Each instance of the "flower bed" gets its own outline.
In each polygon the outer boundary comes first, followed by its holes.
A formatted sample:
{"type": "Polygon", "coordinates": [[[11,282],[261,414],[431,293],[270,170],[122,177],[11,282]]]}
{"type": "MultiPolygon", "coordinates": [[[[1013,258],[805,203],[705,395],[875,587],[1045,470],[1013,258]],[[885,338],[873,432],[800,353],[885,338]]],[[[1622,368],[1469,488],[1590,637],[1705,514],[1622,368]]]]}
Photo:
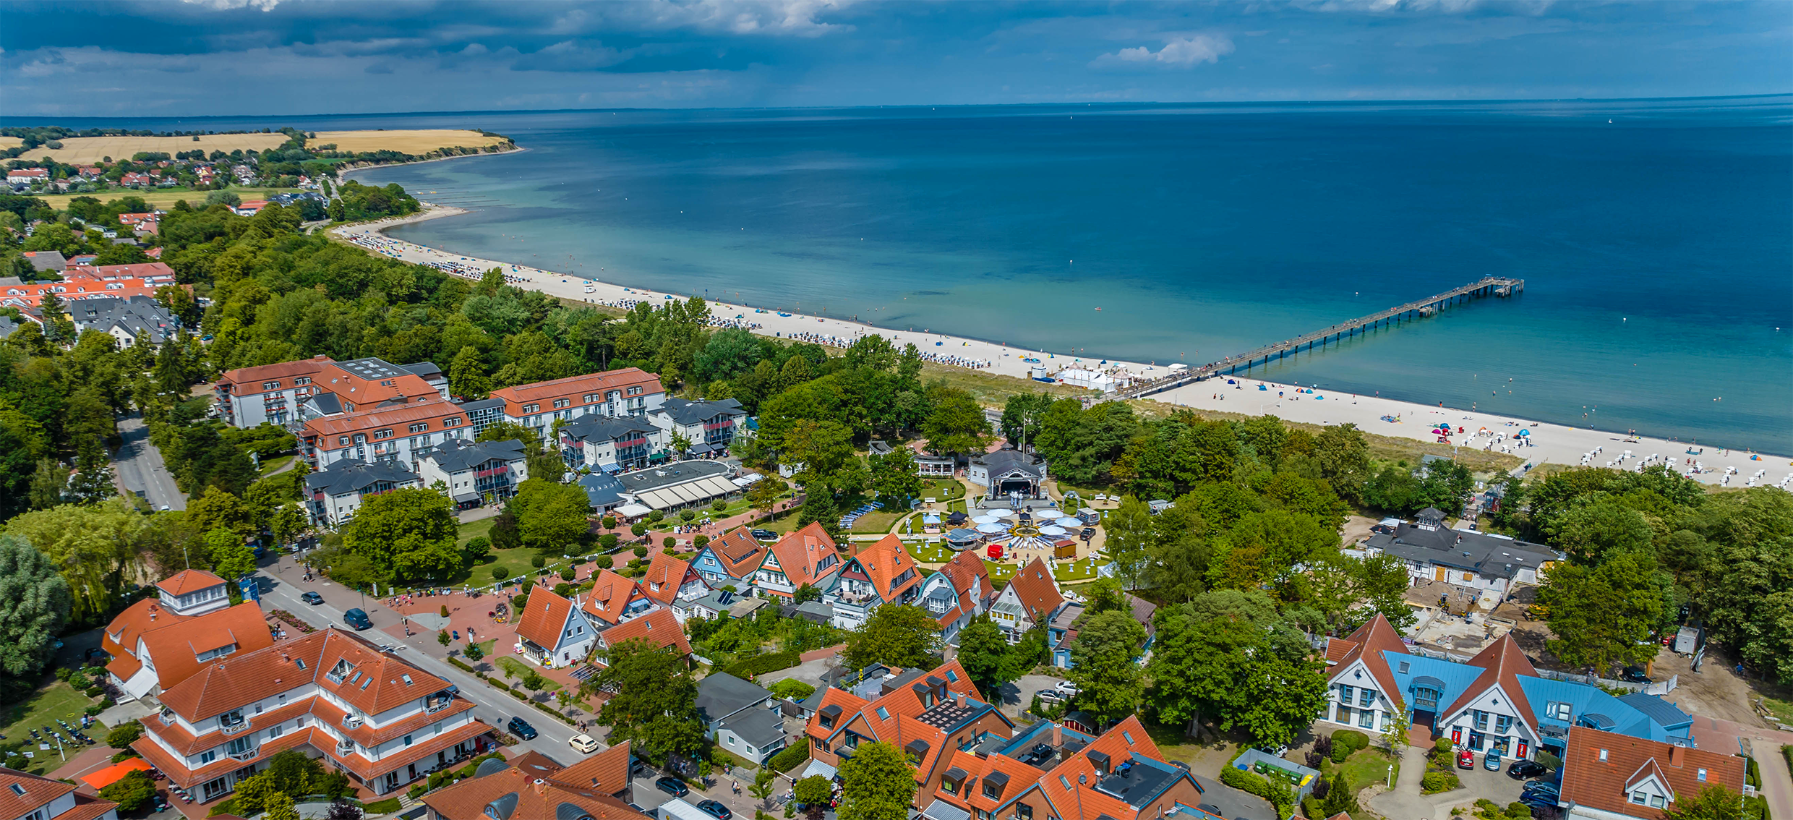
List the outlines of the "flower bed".
{"type": "Polygon", "coordinates": [[[315,628],[297,616],[284,610],[275,609],[271,613],[274,617],[286,623],[304,634],[309,634],[315,632],[315,628]]]}

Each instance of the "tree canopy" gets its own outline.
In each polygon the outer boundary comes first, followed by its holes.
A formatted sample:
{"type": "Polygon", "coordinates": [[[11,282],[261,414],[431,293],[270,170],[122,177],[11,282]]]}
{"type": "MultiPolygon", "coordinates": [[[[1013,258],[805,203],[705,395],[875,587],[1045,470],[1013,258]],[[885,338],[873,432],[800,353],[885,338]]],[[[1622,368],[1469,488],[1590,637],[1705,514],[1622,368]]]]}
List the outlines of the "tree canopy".
{"type": "Polygon", "coordinates": [[[635,754],[656,764],[664,764],[672,753],[692,758],[702,747],[705,729],[696,707],[697,685],[690,671],[679,657],[645,639],[634,639],[609,648],[605,660],[607,665],[581,687],[586,694],[609,693],[595,722],[610,729],[610,743],[630,742],[635,754]]]}
{"type": "Polygon", "coordinates": [[[456,546],[459,531],[450,500],[443,494],[428,488],[401,488],[368,498],[342,531],[343,548],[347,553],[365,559],[384,580],[410,580],[445,577],[462,565],[456,546]]]}

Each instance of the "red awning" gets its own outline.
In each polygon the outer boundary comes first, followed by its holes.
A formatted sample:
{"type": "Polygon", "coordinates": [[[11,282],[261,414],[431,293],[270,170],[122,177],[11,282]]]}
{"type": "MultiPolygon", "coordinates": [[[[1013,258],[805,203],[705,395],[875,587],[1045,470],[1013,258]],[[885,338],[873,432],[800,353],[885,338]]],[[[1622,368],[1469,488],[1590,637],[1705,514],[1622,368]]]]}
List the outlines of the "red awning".
{"type": "Polygon", "coordinates": [[[96,789],[100,789],[121,779],[132,771],[148,771],[152,768],[150,764],[141,758],[133,758],[117,764],[97,771],[81,778],[83,782],[96,789]]]}

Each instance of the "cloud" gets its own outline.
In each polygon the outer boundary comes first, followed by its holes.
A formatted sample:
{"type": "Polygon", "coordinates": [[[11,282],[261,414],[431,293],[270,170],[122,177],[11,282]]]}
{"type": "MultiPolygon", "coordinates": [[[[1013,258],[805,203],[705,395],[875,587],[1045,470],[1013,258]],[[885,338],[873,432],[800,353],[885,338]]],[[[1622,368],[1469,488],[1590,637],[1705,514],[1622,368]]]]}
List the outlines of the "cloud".
{"type": "Polygon", "coordinates": [[[264,12],[271,12],[282,0],[182,0],[186,4],[203,6],[218,10],[231,10],[245,8],[254,8],[264,12]]]}
{"type": "Polygon", "coordinates": [[[1091,67],[1109,67],[1126,65],[1189,68],[1199,63],[1217,63],[1220,57],[1234,51],[1234,45],[1226,35],[1197,34],[1192,36],[1166,39],[1164,46],[1155,52],[1147,46],[1132,47],[1101,55],[1090,63],[1091,67]]]}

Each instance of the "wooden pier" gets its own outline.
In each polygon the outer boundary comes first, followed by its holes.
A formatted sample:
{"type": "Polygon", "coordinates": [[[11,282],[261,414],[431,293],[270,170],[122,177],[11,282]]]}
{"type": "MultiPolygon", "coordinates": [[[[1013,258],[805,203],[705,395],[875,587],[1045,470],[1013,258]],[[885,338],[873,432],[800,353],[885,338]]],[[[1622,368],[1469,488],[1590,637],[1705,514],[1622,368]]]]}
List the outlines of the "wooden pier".
{"type": "Polygon", "coordinates": [[[1454,289],[1317,331],[1262,347],[1243,354],[1189,369],[1184,369],[1148,382],[1135,383],[1117,393],[1121,399],[1139,398],[1210,378],[1234,373],[1318,346],[1325,348],[1329,343],[1385,326],[1432,316],[1447,307],[1485,297],[1506,297],[1523,292],[1524,279],[1488,277],[1454,289]]]}

